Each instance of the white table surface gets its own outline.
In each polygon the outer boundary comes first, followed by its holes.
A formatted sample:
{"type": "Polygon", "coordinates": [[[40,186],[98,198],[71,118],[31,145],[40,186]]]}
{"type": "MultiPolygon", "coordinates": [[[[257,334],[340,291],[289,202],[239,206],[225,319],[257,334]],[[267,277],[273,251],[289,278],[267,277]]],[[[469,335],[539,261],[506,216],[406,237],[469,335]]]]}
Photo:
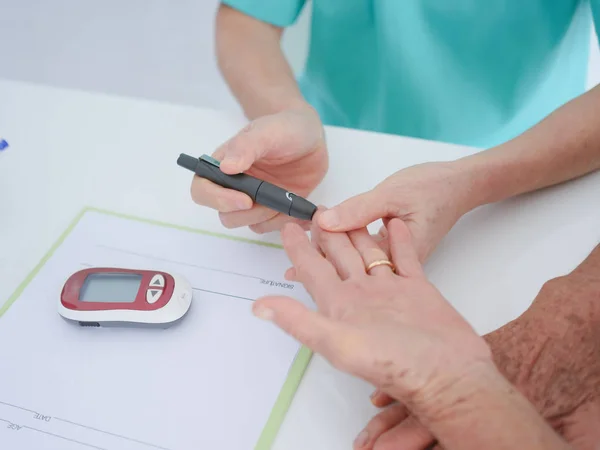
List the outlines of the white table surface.
{"type": "MultiPolygon", "coordinates": [[[[190,177],[175,164],[178,153],[209,153],[244,124],[243,118],[203,109],[75,91],[0,80],[0,135],[9,141],[10,147],[0,154],[0,305],[10,295],[85,204],[168,222],[223,232],[216,214],[193,204],[189,195],[190,177]]],[[[600,240],[600,172],[579,180],[503,203],[478,209],[461,220],[431,258],[426,267],[430,278],[480,333],[488,332],[515,317],[527,307],[544,281],[572,270],[600,240]]],[[[298,450],[348,450],[354,437],[374,412],[367,399],[372,387],[332,369],[321,357],[314,357],[278,437],[275,449],[298,450]]],[[[476,151],[468,148],[386,135],[333,128],[327,128],[332,170],[312,197],[318,203],[330,205],[368,189],[397,169],[430,160],[449,160],[476,151]]],[[[248,229],[232,230],[230,234],[255,237],[248,229]]],[[[259,238],[277,242],[277,234],[259,238]]]]}

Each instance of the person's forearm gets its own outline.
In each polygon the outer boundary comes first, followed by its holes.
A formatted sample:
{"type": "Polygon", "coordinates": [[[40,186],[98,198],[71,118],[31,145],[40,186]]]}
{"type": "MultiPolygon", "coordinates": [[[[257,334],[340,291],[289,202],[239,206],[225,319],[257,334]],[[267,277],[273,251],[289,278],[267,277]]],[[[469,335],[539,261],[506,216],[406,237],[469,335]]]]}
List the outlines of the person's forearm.
{"type": "Polygon", "coordinates": [[[586,174],[600,168],[600,85],[561,107],[535,126],[516,138],[501,145],[457,161],[458,165],[473,178],[469,208],[506,199],[510,197],[560,183],[586,174]]]}
{"type": "MultiPolygon", "coordinates": [[[[490,364],[480,364],[454,383],[448,383],[416,400],[416,408],[423,423],[436,437],[446,450],[460,449],[465,450],[484,448],[492,450],[500,450],[516,448],[561,450],[570,448],[550,427],[529,402],[490,364]]],[[[564,343],[575,337],[576,347],[564,347],[571,352],[582,351],[582,360],[596,354],[597,345],[588,345],[592,342],[598,342],[600,326],[600,244],[570,273],[547,283],[526,313],[529,317],[541,311],[553,320],[554,330],[564,343]]],[[[585,372],[586,366],[576,369],[585,372]]],[[[590,381],[598,378],[590,376],[590,381]]]]}
{"type": "Polygon", "coordinates": [[[547,309],[549,314],[562,317],[568,327],[584,327],[593,333],[594,339],[600,338],[600,245],[597,245],[587,258],[569,274],[550,281],[546,284],[534,302],[532,307],[547,309]],[[573,323],[573,317],[577,317],[580,320],[573,323]]]}
{"type": "Polygon", "coordinates": [[[596,283],[600,283],[600,244],[595,247],[595,248],[590,254],[572,273],[572,275],[579,275],[583,276],[596,283]]]}
{"type": "Polygon", "coordinates": [[[222,4],[217,14],[216,27],[216,51],[220,69],[230,88],[240,103],[246,115],[250,119],[269,114],[275,113],[287,108],[308,106],[303,98],[291,69],[280,47],[282,29],[260,21],[222,4]]]}
{"type": "Polygon", "coordinates": [[[419,417],[423,423],[437,439],[441,447],[447,450],[511,450],[517,448],[532,450],[566,450],[570,448],[551,428],[528,401],[491,365],[458,381],[452,388],[434,398],[426,399],[429,404],[436,405],[433,409],[428,408],[426,417],[419,417]]]}

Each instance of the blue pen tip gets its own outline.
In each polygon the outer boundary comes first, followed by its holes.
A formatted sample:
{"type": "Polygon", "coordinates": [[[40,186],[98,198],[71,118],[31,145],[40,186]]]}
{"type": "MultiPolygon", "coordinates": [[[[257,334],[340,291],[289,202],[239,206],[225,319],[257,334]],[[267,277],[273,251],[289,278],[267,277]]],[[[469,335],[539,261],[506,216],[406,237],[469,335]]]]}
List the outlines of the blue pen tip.
{"type": "Polygon", "coordinates": [[[1,151],[5,149],[9,146],[7,141],[2,139],[0,139],[0,151],[1,151]]]}

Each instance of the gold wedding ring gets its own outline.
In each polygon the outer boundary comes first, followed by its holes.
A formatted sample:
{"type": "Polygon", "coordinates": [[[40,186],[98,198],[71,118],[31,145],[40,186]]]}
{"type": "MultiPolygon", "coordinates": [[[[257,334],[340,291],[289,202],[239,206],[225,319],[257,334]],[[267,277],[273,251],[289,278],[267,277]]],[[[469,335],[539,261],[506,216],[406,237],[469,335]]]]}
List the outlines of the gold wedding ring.
{"type": "Polygon", "coordinates": [[[396,270],[396,269],[394,265],[391,261],[387,260],[378,260],[373,262],[366,267],[366,272],[368,273],[375,267],[384,265],[390,267],[395,274],[396,270]]]}

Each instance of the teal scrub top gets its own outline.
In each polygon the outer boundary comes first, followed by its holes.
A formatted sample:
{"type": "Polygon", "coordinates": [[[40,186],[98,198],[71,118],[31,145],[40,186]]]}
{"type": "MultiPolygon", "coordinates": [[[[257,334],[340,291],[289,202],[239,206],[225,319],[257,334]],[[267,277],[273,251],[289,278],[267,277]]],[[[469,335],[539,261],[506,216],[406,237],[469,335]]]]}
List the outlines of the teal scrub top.
{"type": "MultiPolygon", "coordinates": [[[[559,106],[584,92],[586,83],[592,19],[600,17],[600,0],[312,0],[313,7],[310,49],[304,72],[299,80],[303,95],[318,110],[325,124],[402,135],[481,147],[493,146],[515,137],[538,122],[559,106]]],[[[306,0],[223,0],[226,4],[262,21],[281,27],[290,26],[298,17],[306,0]]]]}

